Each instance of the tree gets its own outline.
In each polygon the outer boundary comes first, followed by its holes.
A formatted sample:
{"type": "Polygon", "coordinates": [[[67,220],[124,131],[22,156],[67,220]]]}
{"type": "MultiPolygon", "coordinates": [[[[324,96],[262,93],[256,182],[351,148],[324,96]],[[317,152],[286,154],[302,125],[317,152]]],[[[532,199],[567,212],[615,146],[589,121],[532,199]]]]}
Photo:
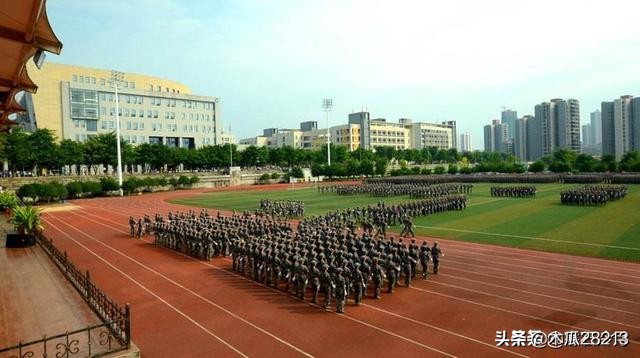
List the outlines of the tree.
{"type": "Polygon", "coordinates": [[[597,171],[604,171],[613,172],[617,171],[618,164],[616,160],[614,155],[608,154],[609,155],[604,155],[601,157],[600,164],[601,165],[597,166],[599,170],[597,171]]]}
{"type": "Polygon", "coordinates": [[[369,176],[374,174],[374,169],[375,164],[373,160],[367,159],[360,162],[359,169],[360,174],[369,176]]]}
{"type": "Polygon", "coordinates": [[[56,139],[53,133],[50,129],[38,129],[28,136],[28,142],[30,147],[31,161],[35,168],[45,168],[49,169],[56,165],[58,161],[58,148],[55,142],[56,139]]]}
{"type": "Polygon", "coordinates": [[[578,171],[583,172],[593,172],[595,169],[597,162],[593,157],[593,156],[586,154],[582,153],[577,156],[575,160],[575,167],[578,171]]]}
{"type": "Polygon", "coordinates": [[[290,173],[289,173],[291,177],[298,178],[302,178],[304,177],[304,173],[302,169],[299,167],[295,167],[291,169],[290,173]]]}
{"type": "Polygon", "coordinates": [[[541,160],[538,160],[536,161],[530,165],[528,169],[530,172],[537,173],[544,171],[546,167],[545,163],[541,160]]]}
{"type": "Polygon", "coordinates": [[[620,171],[638,171],[640,168],[640,152],[636,151],[629,151],[622,156],[619,166],[620,171]]]}
{"type": "Polygon", "coordinates": [[[68,139],[65,139],[60,142],[59,147],[59,161],[61,165],[67,166],[71,166],[84,164],[84,151],[83,144],[84,143],[68,139]]]}
{"type": "Polygon", "coordinates": [[[388,163],[386,159],[382,158],[377,158],[375,162],[375,174],[378,175],[383,176],[386,174],[388,163]]]}
{"type": "Polygon", "coordinates": [[[19,128],[14,128],[6,138],[6,156],[13,170],[24,170],[32,168],[33,165],[30,146],[28,138],[28,134],[23,131],[19,128]]]}
{"type": "Polygon", "coordinates": [[[353,159],[349,159],[345,164],[345,172],[346,176],[355,176],[360,173],[359,172],[359,162],[353,159]]]}

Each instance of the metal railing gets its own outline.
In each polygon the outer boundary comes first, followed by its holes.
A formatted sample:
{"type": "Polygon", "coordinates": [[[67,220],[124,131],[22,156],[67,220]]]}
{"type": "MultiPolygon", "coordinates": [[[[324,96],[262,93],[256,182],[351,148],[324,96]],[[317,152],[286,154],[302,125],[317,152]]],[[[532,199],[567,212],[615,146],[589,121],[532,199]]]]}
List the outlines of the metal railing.
{"type": "Polygon", "coordinates": [[[4,357],[3,353],[8,354],[8,358],[30,358],[39,356],[46,358],[50,356],[51,351],[55,352],[55,357],[59,358],[79,355],[91,357],[96,357],[130,348],[131,340],[130,317],[130,306],[128,302],[123,308],[107,296],[91,279],[88,270],[84,274],[68,259],[66,251],[62,252],[53,245],[53,240],[38,234],[35,239],[56,265],[100,319],[103,323],[73,331],[51,336],[45,336],[41,339],[15,345],[0,350],[0,357],[4,357]]]}

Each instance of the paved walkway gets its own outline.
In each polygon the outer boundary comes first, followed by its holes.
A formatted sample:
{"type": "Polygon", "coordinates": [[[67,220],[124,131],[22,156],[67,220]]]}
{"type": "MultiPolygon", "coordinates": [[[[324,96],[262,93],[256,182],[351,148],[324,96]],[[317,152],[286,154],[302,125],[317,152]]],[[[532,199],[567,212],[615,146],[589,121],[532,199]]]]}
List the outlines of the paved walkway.
{"type": "Polygon", "coordinates": [[[6,230],[11,230],[10,225],[6,224],[7,218],[4,214],[0,216],[0,348],[16,345],[20,341],[27,341],[39,339],[46,335],[54,335],[100,323],[98,319],[74,288],[61,273],[42,249],[38,245],[27,248],[5,248],[6,230]]]}

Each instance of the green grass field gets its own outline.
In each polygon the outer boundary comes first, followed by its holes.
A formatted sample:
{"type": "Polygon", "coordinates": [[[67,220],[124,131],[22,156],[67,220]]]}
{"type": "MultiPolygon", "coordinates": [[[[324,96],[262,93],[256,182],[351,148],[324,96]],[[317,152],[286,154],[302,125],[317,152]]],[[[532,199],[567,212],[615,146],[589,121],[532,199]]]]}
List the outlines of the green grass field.
{"type": "MultiPolygon", "coordinates": [[[[564,189],[581,185],[537,184],[538,192],[535,199],[492,198],[489,193],[490,184],[475,184],[466,211],[448,212],[414,219],[418,235],[556,252],[640,262],[640,185],[630,185],[627,197],[621,200],[610,202],[604,207],[561,206],[559,202],[559,192],[564,189]]],[[[305,201],[306,215],[314,215],[337,209],[374,204],[381,200],[390,203],[410,201],[408,197],[375,198],[367,195],[349,196],[340,196],[333,194],[318,194],[314,188],[271,191],[241,191],[208,193],[194,198],[171,201],[175,203],[200,207],[242,211],[256,209],[260,199],[266,198],[275,200],[292,199],[305,201]]],[[[399,226],[392,229],[399,231],[399,226]]]]}

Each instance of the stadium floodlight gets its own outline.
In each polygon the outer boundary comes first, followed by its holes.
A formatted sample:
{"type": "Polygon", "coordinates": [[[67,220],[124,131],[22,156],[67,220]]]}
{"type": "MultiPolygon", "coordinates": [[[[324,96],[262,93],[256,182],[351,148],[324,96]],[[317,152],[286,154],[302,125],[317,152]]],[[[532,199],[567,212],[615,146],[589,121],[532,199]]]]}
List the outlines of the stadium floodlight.
{"type": "Polygon", "coordinates": [[[120,130],[119,107],[119,103],[118,86],[122,85],[124,81],[124,72],[115,71],[111,71],[111,77],[110,82],[111,86],[115,89],[115,105],[116,127],[117,160],[117,170],[119,189],[119,195],[123,197],[123,191],[122,187],[123,183],[122,174],[122,164],[120,130]]]}
{"type": "Polygon", "coordinates": [[[327,152],[327,164],[331,166],[330,151],[330,138],[329,117],[329,113],[332,109],[333,106],[332,99],[326,97],[323,101],[322,107],[326,114],[326,124],[327,128],[326,130],[327,152]]]}

